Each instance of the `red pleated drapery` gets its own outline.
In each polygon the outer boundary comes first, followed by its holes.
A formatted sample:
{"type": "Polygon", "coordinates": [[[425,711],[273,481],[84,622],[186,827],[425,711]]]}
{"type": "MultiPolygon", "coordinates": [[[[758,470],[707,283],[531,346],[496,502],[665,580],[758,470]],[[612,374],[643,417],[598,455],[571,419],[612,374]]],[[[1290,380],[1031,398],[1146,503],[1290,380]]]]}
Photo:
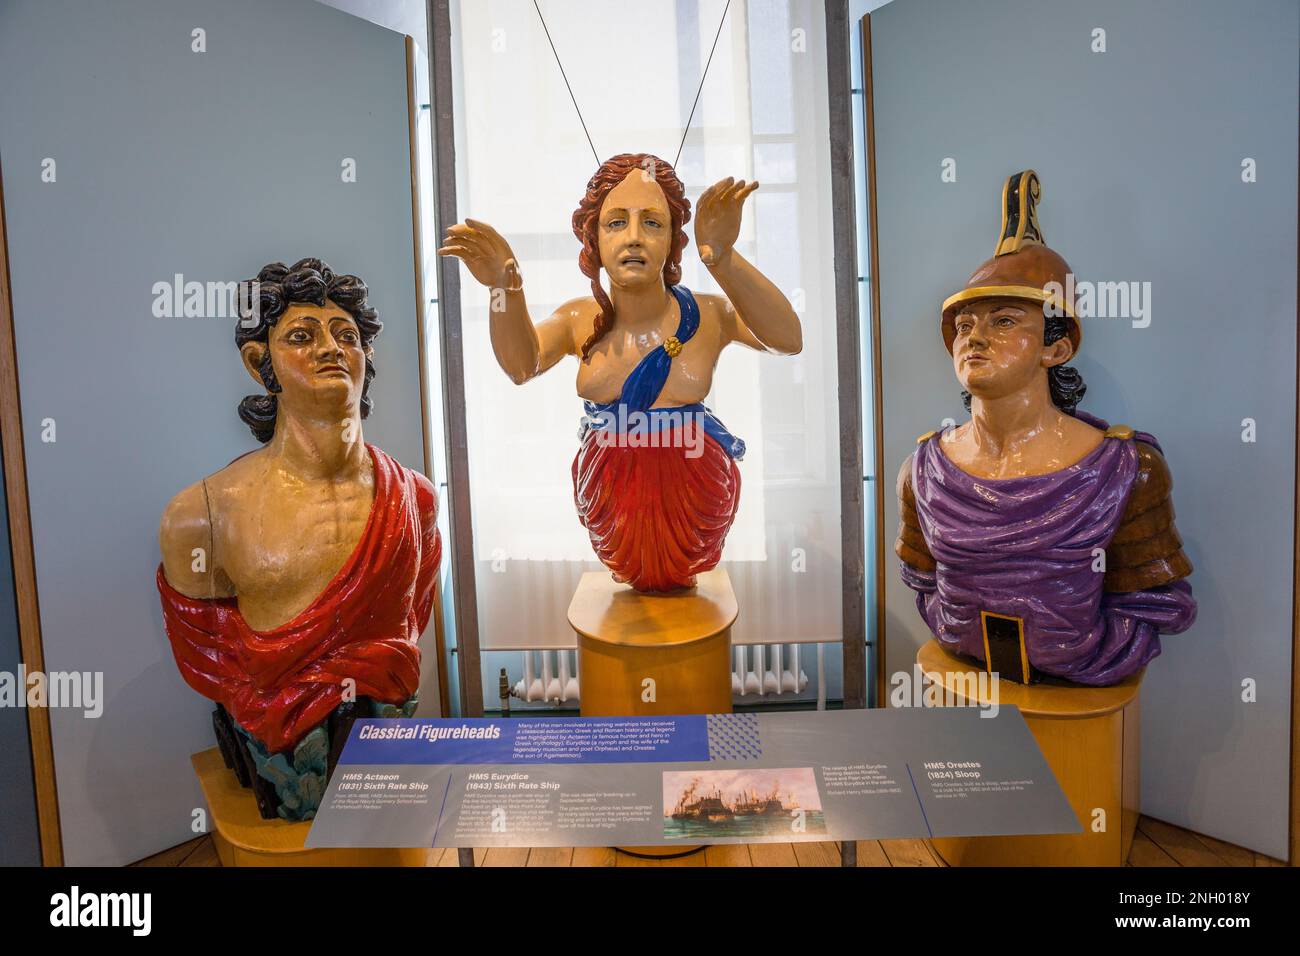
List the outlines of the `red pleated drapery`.
{"type": "Polygon", "coordinates": [[[641,591],[668,591],[696,585],[696,576],[717,566],[727,534],[735,518],[740,496],[740,472],[733,459],[698,424],[688,424],[659,433],[656,447],[637,447],[625,441],[610,441],[597,429],[588,430],[572,467],[576,508],[599,559],[611,570],[615,579],[641,591]],[[699,457],[689,457],[687,449],[701,448],[699,457]],[[699,428],[697,435],[685,431],[699,428]]]}
{"type": "Polygon", "coordinates": [[[269,631],[255,632],[245,622],[234,599],[192,599],[171,588],[160,565],[157,575],[166,631],[183,678],[198,693],[225,706],[236,721],[272,753],[289,749],[343,701],[345,678],[355,680],[355,694],[401,705],[417,692],[420,674],[418,640],[430,616],[441,554],[436,491],[426,477],[405,467],[374,446],[368,446],[374,463],[375,498],[365,531],[350,558],[311,605],[288,622],[269,631]]]}

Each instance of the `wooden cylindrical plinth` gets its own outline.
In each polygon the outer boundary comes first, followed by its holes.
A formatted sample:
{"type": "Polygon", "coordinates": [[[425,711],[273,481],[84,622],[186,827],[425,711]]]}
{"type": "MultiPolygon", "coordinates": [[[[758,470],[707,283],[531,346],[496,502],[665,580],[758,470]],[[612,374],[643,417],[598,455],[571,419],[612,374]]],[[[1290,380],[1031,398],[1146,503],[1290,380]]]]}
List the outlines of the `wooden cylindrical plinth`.
{"type": "MultiPolygon", "coordinates": [[[[732,709],[730,630],[739,612],[726,570],[717,569],[698,576],[696,589],[668,594],[645,594],[613,581],[608,571],[584,573],[567,613],[576,635],[579,651],[580,712],[583,717],[729,713],[732,709]]],[[[621,851],[646,858],[680,856],[699,851],[703,846],[618,846],[621,851]]]]}
{"type": "MultiPolygon", "coordinates": [[[[933,838],[932,843],[947,863],[954,866],[1122,866],[1127,859],[1137,824],[1139,801],[1139,695],[1142,672],[1117,685],[1098,688],[1052,682],[1024,685],[1005,680],[997,681],[998,705],[1017,705],[1085,832],[1069,835],[955,838],[933,838]]],[[[978,664],[949,655],[934,639],[918,652],[917,661],[928,682],[941,684],[957,703],[965,704],[967,692],[978,691],[979,683],[954,677],[982,670],[978,664]]]]}
{"type": "Polygon", "coordinates": [[[577,636],[579,652],[580,711],[583,716],[629,716],[716,713],[732,712],[730,631],[739,612],[726,570],[717,569],[698,576],[696,589],[668,594],[645,594],[613,581],[608,572],[584,573],[569,608],[567,617],[577,636]]]}
{"type": "Polygon", "coordinates": [[[311,823],[262,819],[251,791],[241,787],[234,773],[226,767],[216,747],[191,756],[192,764],[199,779],[210,812],[210,830],[222,867],[372,866],[425,866],[430,850],[417,848],[303,848],[311,823]]]}

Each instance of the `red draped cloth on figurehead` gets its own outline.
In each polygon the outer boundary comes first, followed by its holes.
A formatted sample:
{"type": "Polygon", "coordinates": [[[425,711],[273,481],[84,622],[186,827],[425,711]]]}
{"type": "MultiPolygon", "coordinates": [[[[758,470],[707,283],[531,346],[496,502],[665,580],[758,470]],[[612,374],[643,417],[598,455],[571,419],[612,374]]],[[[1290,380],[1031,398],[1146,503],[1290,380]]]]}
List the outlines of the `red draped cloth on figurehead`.
{"type": "Polygon", "coordinates": [[[612,571],[614,579],[642,592],[665,592],[697,585],[696,575],[713,569],[719,563],[725,539],[737,512],[741,484],[739,468],[721,446],[693,422],[660,434],[660,447],[633,447],[600,439],[598,429],[588,430],[571,468],[577,513],[601,562],[612,571]],[[682,450],[696,446],[702,454],[691,459],[682,450]]]}
{"type": "Polygon", "coordinates": [[[365,529],[352,555],[312,604],[284,625],[257,633],[246,624],[234,598],[192,599],[171,588],[160,565],[157,575],[165,626],[182,677],[196,692],[223,705],[238,723],[272,753],[289,749],[342,702],[345,678],[355,680],[355,694],[395,705],[409,700],[418,690],[420,657],[417,641],[430,616],[441,553],[441,538],[436,527],[437,496],[428,478],[405,467],[376,447],[367,445],[374,464],[375,498],[365,529]]]}
{"type": "Polygon", "coordinates": [[[618,399],[608,403],[586,402],[582,444],[571,466],[575,506],[599,559],[610,569],[615,580],[644,592],[662,592],[696,586],[696,575],[711,570],[719,563],[725,539],[738,509],[741,475],[733,459],[744,455],[745,443],[731,434],[703,403],[653,409],[668,379],[673,358],[692,339],[701,324],[698,303],[688,288],[677,284],[668,288],[679,305],[678,348],[670,354],[665,343],[647,352],[625,379],[618,399]]]}

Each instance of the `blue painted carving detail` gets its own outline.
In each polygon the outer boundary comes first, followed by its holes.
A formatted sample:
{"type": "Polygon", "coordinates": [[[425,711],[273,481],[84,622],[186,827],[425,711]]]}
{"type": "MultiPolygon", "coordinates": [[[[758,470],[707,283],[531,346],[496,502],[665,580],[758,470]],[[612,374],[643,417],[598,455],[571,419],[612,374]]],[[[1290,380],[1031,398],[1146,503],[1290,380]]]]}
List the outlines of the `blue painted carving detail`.
{"type": "MultiPolygon", "coordinates": [[[[330,740],[326,723],[316,725],[295,747],[290,758],[283,753],[271,754],[241,726],[232,719],[233,725],[245,742],[259,776],[273,784],[280,802],[276,812],[281,818],[291,821],[312,820],[319,807],[328,782],[328,767],[330,740]]],[[[414,696],[401,705],[387,704],[369,699],[371,716],[382,718],[410,718],[418,705],[418,697],[414,696]]]]}
{"type": "Polygon", "coordinates": [[[323,796],[327,779],[327,767],[329,748],[329,737],[324,725],[318,725],[301,740],[292,752],[292,763],[285,753],[270,754],[236,722],[236,728],[244,739],[259,776],[274,784],[280,803],[277,812],[281,818],[292,821],[312,820],[323,796]]]}
{"type": "Polygon", "coordinates": [[[418,703],[418,696],[414,696],[402,705],[386,704],[374,700],[370,700],[372,716],[379,718],[409,718],[413,716],[418,703]]]}

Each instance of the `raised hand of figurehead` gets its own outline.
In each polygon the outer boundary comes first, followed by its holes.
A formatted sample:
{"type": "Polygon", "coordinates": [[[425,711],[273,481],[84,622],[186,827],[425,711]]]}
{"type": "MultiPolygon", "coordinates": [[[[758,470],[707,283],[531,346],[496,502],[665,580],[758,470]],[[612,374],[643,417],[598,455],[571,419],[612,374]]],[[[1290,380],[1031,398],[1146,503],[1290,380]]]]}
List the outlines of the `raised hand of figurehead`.
{"type": "Polygon", "coordinates": [[[695,221],[695,233],[696,245],[702,262],[707,266],[712,266],[722,261],[731,250],[739,235],[743,204],[746,198],[760,187],[758,182],[747,183],[743,180],[736,181],[733,177],[728,177],[711,186],[702,194],[696,204],[695,221]]]}
{"type": "Polygon", "coordinates": [[[495,229],[488,224],[467,218],[465,222],[448,227],[444,245],[436,251],[442,256],[455,256],[463,262],[477,281],[486,287],[517,291],[523,287],[517,261],[508,243],[495,229]]]}

